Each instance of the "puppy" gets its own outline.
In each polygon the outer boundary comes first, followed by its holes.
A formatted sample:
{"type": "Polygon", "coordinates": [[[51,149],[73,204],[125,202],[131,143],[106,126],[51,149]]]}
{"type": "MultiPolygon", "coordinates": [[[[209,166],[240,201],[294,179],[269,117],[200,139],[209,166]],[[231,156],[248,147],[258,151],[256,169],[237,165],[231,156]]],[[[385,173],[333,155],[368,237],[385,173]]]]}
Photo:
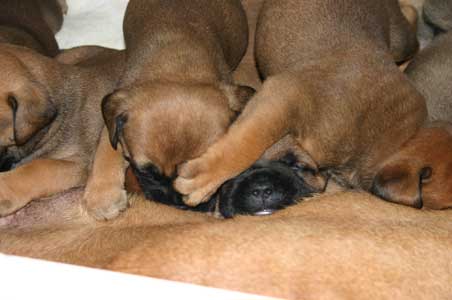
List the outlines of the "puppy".
{"type": "Polygon", "coordinates": [[[270,147],[288,135],[295,139],[303,155],[298,155],[299,161],[308,161],[314,171],[328,174],[345,186],[370,190],[380,163],[398,150],[403,144],[416,133],[426,118],[425,101],[393,63],[413,55],[418,46],[415,35],[410,25],[402,15],[397,1],[388,0],[378,3],[370,1],[342,1],[335,4],[325,1],[286,1],[265,1],[261,10],[256,35],[256,56],[259,70],[265,80],[261,89],[250,101],[226,134],[202,155],[180,166],[175,184],[177,190],[187,196],[183,201],[189,205],[196,205],[207,200],[223,182],[241,173],[255,162],[270,147]]]}
{"type": "Polygon", "coordinates": [[[231,179],[221,186],[218,193],[219,209],[222,216],[226,218],[230,218],[237,214],[249,214],[258,216],[271,214],[275,211],[297,203],[302,198],[310,197],[315,193],[320,191],[314,186],[310,185],[305,176],[300,176],[300,172],[307,172],[297,165],[297,159],[292,153],[288,153],[279,160],[259,160],[244,172],[238,176],[231,179]]]}
{"type": "Polygon", "coordinates": [[[0,42],[13,44],[27,47],[35,50],[42,54],[49,56],[53,56],[57,55],[59,51],[57,43],[54,36],[61,28],[63,20],[63,15],[67,10],[67,5],[65,0],[2,0],[0,3],[0,42]]]}
{"type": "Polygon", "coordinates": [[[435,37],[432,43],[421,51],[411,62],[408,66],[405,72],[415,86],[421,93],[425,97],[427,105],[429,121],[442,120],[452,122],[452,89],[451,85],[452,79],[452,31],[435,37]]]}
{"type": "MultiPolygon", "coordinates": [[[[188,206],[184,203],[180,197],[173,197],[168,200],[159,202],[179,208],[179,209],[213,213],[218,212],[222,217],[231,218],[236,214],[261,216],[271,214],[275,211],[297,203],[303,198],[310,197],[315,193],[323,191],[318,189],[309,181],[310,177],[305,175],[307,170],[298,164],[295,156],[291,153],[287,153],[285,156],[278,160],[273,160],[261,159],[240,175],[231,179],[221,186],[219,190],[208,202],[202,203],[194,207],[188,206]]],[[[152,199],[153,195],[149,194],[149,189],[140,187],[145,187],[152,184],[145,181],[146,175],[138,176],[141,180],[141,183],[129,168],[126,174],[125,187],[126,191],[138,194],[142,194],[148,199],[152,199]]]]}
{"type": "MultiPolygon", "coordinates": [[[[79,61],[79,65],[67,65],[46,57],[27,48],[2,44],[0,48],[0,60],[3,70],[0,77],[0,146],[3,150],[1,161],[6,164],[1,168],[6,172],[0,174],[0,216],[11,214],[34,199],[51,195],[85,183],[103,123],[100,109],[101,99],[115,88],[124,65],[123,53],[113,50],[104,49],[83,61],[76,55],[79,50],[74,49],[74,62],[79,61]]],[[[71,61],[71,52],[66,52],[61,61],[71,61]]]]}
{"type": "Polygon", "coordinates": [[[108,132],[101,139],[92,172],[84,196],[88,211],[99,219],[108,218],[108,212],[114,210],[119,211],[125,207],[116,203],[126,203],[124,187],[124,173],[127,166],[122,155],[130,165],[146,195],[160,202],[178,203],[181,197],[172,187],[177,164],[198,156],[223,134],[254,90],[248,87],[237,86],[232,83],[231,74],[246,51],[248,34],[247,19],[239,0],[155,1],[131,0],[127,8],[124,23],[124,29],[127,52],[127,67],[118,90],[104,99],[102,109],[108,132]],[[121,151],[115,151],[120,145],[121,151]]]}

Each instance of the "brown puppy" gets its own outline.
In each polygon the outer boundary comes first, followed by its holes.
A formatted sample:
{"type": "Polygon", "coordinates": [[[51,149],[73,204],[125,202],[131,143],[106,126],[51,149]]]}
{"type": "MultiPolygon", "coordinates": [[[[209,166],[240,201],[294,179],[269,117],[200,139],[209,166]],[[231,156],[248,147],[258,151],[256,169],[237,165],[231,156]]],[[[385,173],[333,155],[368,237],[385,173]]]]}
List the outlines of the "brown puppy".
{"type": "Polygon", "coordinates": [[[80,210],[80,191],[67,193],[65,201],[59,198],[48,201],[35,201],[15,215],[0,220],[0,252],[91,266],[144,275],[291,299],[427,299],[449,299],[452,295],[451,279],[452,241],[452,211],[419,211],[381,201],[366,193],[349,192],[323,196],[286,209],[268,217],[238,217],[232,220],[217,220],[202,214],[182,211],[142,199],[131,198],[131,208],[118,218],[110,222],[95,222],[80,210]]]}
{"type": "Polygon", "coordinates": [[[240,87],[233,84],[231,74],[246,51],[248,34],[246,17],[239,0],[154,1],[132,0],[128,6],[124,22],[124,31],[127,50],[127,67],[120,84],[121,89],[103,100],[103,113],[109,134],[104,134],[99,145],[92,174],[86,188],[85,199],[88,209],[96,218],[103,219],[112,217],[110,212],[114,210],[119,212],[127,203],[124,188],[125,163],[122,154],[126,157],[146,195],[155,200],[167,203],[181,202],[181,197],[171,188],[177,164],[198,156],[223,134],[253,90],[246,87],[240,87]],[[111,144],[116,149],[120,144],[122,153],[111,148],[111,144]]]}
{"type": "Polygon", "coordinates": [[[50,56],[55,56],[58,52],[58,46],[54,34],[60,30],[63,20],[63,15],[67,10],[66,0],[2,0],[0,3],[0,42],[24,46],[35,50],[42,54],[50,56]]]}
{"type": "Polygon", "coordinates": [[[426,100],[429,118],[430,121],[441,120],[452,122],[452,50],[452,31],[435,37],[432,43],[421,51],[410,63],[405,71],[407,75],[426,100]]]}
{"type": "Polygon", "coordinates": [[[343,1],[333,4],[327,1],[266,1],[261,11],[257,30],[256,45],[256,54],[259,70],[266,81],[225,135],[200,157],[181,166],[175,184],[177,190],[188,196],[184,201],[191,206],[206,200],[224,181],[237,175],[250,166],[270,147],[287,135],[293,136],[304,151],[304,158],[347,186],[370,189],[379,164],[394,152],[417,131],[424,121],[426,112],[424,99],[410,84],[394,64],[394,57],[399,62],[413,54],[417,48],[416,38],[410,26],[401,13],[397,1],[387,0],[382,2],[362,1],[343,1]]]}
{"type": "Polygon", "coordinates": [[[452,208],[452,123],[436,122],[427,127],[420,130],[415,137],[406,142],[399,151],[384,162],[375,179],[373,187],[373,192],[377,195],[389,201],[411,206],[417,208],[424,207],[434,209],[439,209],[452,208]]]}
{"type": "MultiPolygon", "coordinates": [[[[122,52],[105,49],[76,66],[66,65],[25,48],[5,44],[0,46],[0,62],[3,70],[0,76],[0,145],[4,150],[1,155],[2,171],[8,171],[0,174],[0,216],[7,215],[19,209],[34,199],[54,194],[85,183],[94,152],[103,124],[100,114],[100,104],[103,97],[115,88],[124,65],[122,52]]],[[[71,53],[65,53],[62,61],[70,61],[71,53]]],[[[74,56],[79,52],[75,49],[74,56]]]]}

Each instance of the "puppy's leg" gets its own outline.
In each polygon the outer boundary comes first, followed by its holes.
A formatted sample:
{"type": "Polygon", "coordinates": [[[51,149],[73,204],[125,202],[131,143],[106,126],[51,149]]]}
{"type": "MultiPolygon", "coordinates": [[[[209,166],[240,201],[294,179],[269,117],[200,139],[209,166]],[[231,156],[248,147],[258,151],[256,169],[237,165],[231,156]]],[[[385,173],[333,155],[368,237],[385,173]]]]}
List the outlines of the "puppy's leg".
{"type": "Polygon", "coordinates": [[[99,220],[106,220],[114,218],[127,207],[128,203],[126,192],[124,188],[124,181],[127,164],[123,158],[121,150],[114,150],[109,142],[108,130],[104,127],[96,152],[91,172],[85,189],[84,198],[84,203],[89,213],[99,220]]]}
{"type": "Polygon", "coordinates": [[[0,216],[4,216],[13,213],[27,204],[34,199],[48,196],[83,184],[85,175],[78,164],[74,162],[62,160],[42,159],[37,159],[0,175],[0,216]]]}
{"type": "Polygon", "coordinates": [[[297,119],[297,105],[292,105],[300,97],[296,82],[292,82],[283,75],[276,78],[269,78],[264,84],[261,90],[247,105],[242,113],[224,136],[207,150],[201,157],[187,162],[179,167],[178,172],[179,177],[175,181],[174,186],[181,193],[188,196],[183,201],[188,205],[196,205],[207,200],[223,182],[239,174],[248,168],[270,147],[277,142],[293,129],[292,120],[297,119]]]}

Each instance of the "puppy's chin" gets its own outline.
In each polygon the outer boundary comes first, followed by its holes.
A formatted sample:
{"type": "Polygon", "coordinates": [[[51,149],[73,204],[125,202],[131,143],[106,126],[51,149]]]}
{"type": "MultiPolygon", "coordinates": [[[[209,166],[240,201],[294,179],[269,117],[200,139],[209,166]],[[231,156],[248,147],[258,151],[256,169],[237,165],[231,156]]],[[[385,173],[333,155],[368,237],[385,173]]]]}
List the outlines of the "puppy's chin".
{"type": "Polygon", "coordinates": [[[215,198],[206,203],[201,204],[195,207],[192,207],[185,205],[182,199],[182,195],[175,190],[172,183],[174,179],[174,177],[163,176],[154,165],[150,164],[143,167],[139,167],[131,162],[131,169],[137,180],[139,186],[146,199],[152,200],[163,204],[175,207],[180,209],[204,212],[212,212],[215,208],[215,198]]]}
{"type": "Polygon", "coordinates": [[[225,218],[230,218],[237,214],[264,215],[268,215],[275,211],[296,203],[300,198],[309,197],[316,191],[313,188],[306,184],[303,178],[299,177],[291,167],[283,162],[279,161],[268,161],[257,163],[240,175],[228,181],[220,188],[219,195],[219,204],[220,212],[225,218]]]}

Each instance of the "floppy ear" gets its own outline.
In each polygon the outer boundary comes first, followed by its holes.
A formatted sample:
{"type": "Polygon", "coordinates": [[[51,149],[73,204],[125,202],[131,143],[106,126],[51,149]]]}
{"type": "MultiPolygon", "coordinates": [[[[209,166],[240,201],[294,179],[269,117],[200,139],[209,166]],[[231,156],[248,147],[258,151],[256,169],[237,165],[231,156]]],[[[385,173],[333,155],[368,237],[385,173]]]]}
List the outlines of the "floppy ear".
{"type": "Polygon", "coordinates": [[[297,175],[304,180],[304,182],[312,188],[314,192],[323,192],[325,189],[328,181],[326,176],[320,171],[317,165],[310,155],[306,152],[302,151],[298,151],[294,152],[288,152],[282,157],[279,160],[284,163],[291,167],[297,175]]]}
{"type": "Polygon", "coordinates": [[[235,112],[240,113],[246,105],[248,101],[256,92],[254,88],[248,86],[236,85],[230,85],[223,87],[224,90],[228,99],[230,109],[234,111],[235,112]]]}
{"type": "Polygon", "coordinates": [[[388,201],[418,208],[422,208],[423,204],[422,197],[422,183],[430,178],[432,174],[432,170],[430,167],[416,168],[410,166],[408,162],[400,162],[395,164],[389,164],[385,166],[379,171],[374,180],[372,185],[371,192],[383,199],[388,201]]]}
{"type": "Polygon", "coordinates": [[[6,100],[7,106],[9,107],[12,118],[12,130],[9,131],[9,136],[12,131],[14,143],[19,146],[24,144],[35,134],[53,121],[57,114],[56,106],[52,102],[47,92],[44,87],[37,83],[29,84],[26,85],[21,89],[9,94],[6,100]]]}
{"type": "Polygon", "coordinates": [[[102,104],[102,112],[105,123],[109,132],[109,138],[112,146],[116,151],[119,141],[120,137],[123,133],[124,126],[127,122],[128,117],[126,112],[124,108],[125,106],[126,100],[128,97],[128,93],[124,91],[118,91],[104,97],[102,104]]]}

